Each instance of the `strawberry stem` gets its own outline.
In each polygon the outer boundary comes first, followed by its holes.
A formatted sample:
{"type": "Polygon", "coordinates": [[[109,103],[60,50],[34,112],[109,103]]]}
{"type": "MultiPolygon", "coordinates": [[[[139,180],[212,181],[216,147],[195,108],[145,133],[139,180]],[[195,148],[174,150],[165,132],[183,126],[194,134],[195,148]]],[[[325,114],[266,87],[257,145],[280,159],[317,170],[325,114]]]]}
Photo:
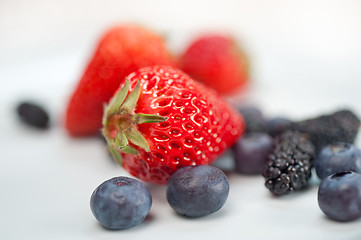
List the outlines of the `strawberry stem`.
{"type": "Polygon", "coordinates": [[[121,149],[129,145],[129,143],[126,137],[123,132],[118,132],[116,138],[114,140],[114,144],[115,146],[119,146],[120,150],[121,149]]]}
{"type": "Polygon", "coordinates": [[[129,89],[129,80],[127,77],[126,80],[124,87],[119,90],[110,101],[108,105],[106,106],[104,106],[104,112],[102,122],[103,125],[106,125],[110,115],[115,114],[118,112],[128,93],[129,89]]]}
{"type": "Polygon", "coordinates": [[[136,124],[147,123],[151,123],[162,122],[168,119],[167,117],[163,117],[158,115],[146,114],[134,114],[132,117],[132,122],[136,124]]]}
{"type": "Polygon", "coordinates": [[[121,106],[121,110],[124,112],[128,113],[134,110],[135,107],[139,98],[140,92],[140,84],[138,80],[136,86],[134,89],[128,96],[124,101],[121,106]]]}
{"type": "Polygon", "coordinates": [[[119,92],[114,99],[114,102],[110,104],[111,107],[109,111],[110,111],[111,114],[116,113],[117,113],[125,99],[129,90],[129,81],[130,80],[126,79],[126,82],[124,86],[119,92]]]}
{"type": "Polygon", "coordinates": [[[129,79],[126,79],[124,86],[119,90],[117,92],[109,102],[109,105],[105,106],[103,118],[103,126],[102,133],[107,140],[110,151],[117,162],[121,163],[121,157],[120,152],[134,154],[138,154],[138,151],[129,145],[131,143],[143,149],[148,152],[150,151],[147,141],[137,128],[135,125],[145,123],[154,123],[166,121],[168,118],[157,115],[138,113],[133,113],[141,93],[141,88],[138,80],[135,87],[128,95],[129,89],[129,79]]]}
{"type": "Polygon", "coordinates": [[[129,141],[145,150],[145,151],[149,152],[149,146],[146,140],[142,135],[136,128],[135,126],[130,128],[125,133],[126,136],[129,141]]]}
{"type": "Polygon", "coordinates": [[[118,164],[122,165],[122,158],[118,151],[110,144],[108,144],[108,148],[113,157],[116,161],[118,164]]]}

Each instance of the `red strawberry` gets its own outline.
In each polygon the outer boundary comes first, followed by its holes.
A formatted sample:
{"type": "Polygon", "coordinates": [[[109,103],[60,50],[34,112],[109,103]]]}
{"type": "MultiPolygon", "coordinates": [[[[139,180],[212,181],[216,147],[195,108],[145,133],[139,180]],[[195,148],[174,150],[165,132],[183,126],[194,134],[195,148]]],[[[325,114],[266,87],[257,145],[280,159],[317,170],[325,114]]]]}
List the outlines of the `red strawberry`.
{"type": "Polygon", "coordinates": [[[173,60],[168,52],[162,39],[153,33],[139,26],[131,25],[116,26],[112,28],[104,34],[93,56],[68,104],[66,113],[65,126],[70,135],[77,136],[90,135],[99,133],[103,111],[103,104],[107,103],[124,79],[126,75],[142,67],[161,64],[168,65],[173,65],[173,60]]]}
{"type": "Polygon", "coordinates": [[[116,92],[106,109],[103,120],[103,134],[107,140],[109,148],[117,160],[122,159],[122,166],[133,175],[145,181],[164,184],[172,173],[180,167],[191,165],[210,164],[227,148],[233,144],[244,131],[244,125],[243,118],[224,100],[218,96],[216,92],[197,82],[181,71],[168,66],[157,66],[143,68],[129,75],[126,84],[116,92]],[[126,98],[129,82],[130,92],[126,98]]]}
{"type": "Polygon", "coordinates": [[[248,61],[244,53],[240,48],[236,41],[232,37],[218,34],[209,34],[198,38],[193,42],[189,46],[184,53],[180,56],[179,63],[180,68],[196,80],[203,82],[208,86],[213,88],[222,95],[234,93],[240,90],[245,85],[248,80],[248,61]]]}

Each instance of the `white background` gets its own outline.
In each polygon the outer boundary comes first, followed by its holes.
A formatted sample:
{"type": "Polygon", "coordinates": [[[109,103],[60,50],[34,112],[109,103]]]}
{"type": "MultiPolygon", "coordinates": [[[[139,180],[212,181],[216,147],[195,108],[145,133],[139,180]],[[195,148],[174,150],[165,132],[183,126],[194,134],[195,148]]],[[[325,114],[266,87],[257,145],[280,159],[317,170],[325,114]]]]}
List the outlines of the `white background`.
{"type": "Polygon", "coordinates": [[[110,26],[117,23],[136,22],[145,25],[164,36],[170,49],[176,54],[181,52],[193,36],[208,30],[216,30],[233,33],[250,56],[252,68],[252,83],[247,92],[241,96],[234,96],[228,100],[259,105],[267,116],[285,116],[295,119],[310,117],[347,107],[361,115],[361,1],[292,1],[288,0],[222,1],[187,0],[179,1],[129,1],[120,0],[90,1],[0,0],[0,140],[2,155],[0,159],[0,239],[120,239],[124,238],[143,239],[151,237],[157,239],[177,239],[205,237],[209,239],[229,238],[236,239],[361,239],[361,222],[339,223],[331,221],[324,217],[317,205],[317,179],[306,191],[281,198],[273,198],[264,187],[262,178],[245,176],[230,173],[231,192],[226,205],[217,213],[201,219],[185,219],[176,215],[166,202],[164,186],[149,185],[153,196],[153,204],[150,217],[141,225],[127,231],[107,231],[98,225],[90,212],[89,199],[92,192],[101,182],[114,176],[127,174],[110,160],[100,139],[71,139],[64,131],[62,124],[63,114],[68,97],[82,73],[101,34],[110,26]],[[14,110],[16,103],[23,99],[33,99],[42,103],[50,112],[52,119],[52,128],[43,133],[22,126],[17,120],[14,110]]]}

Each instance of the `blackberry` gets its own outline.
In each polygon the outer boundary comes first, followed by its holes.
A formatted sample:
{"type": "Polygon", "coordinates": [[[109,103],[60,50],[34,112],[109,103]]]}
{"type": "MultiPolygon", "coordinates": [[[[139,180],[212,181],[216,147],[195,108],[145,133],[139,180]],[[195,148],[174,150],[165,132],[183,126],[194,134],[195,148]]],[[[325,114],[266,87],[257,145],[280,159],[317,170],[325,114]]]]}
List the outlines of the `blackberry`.
{"type": "Polygon", "coordinates": [[[266,180],[265,185],[274,195],[283,195],[287,193],[301,189],[306,185],[311,176],[311,170],[315,153],[313,144],[308,139],[306,135],[296,131],[287,131],[274,138],[273,142],[273,146],[263,171],[262,174],[266,180]]]}
{"type": "Polygon", "coordinates": [[[360,119],[350,110],[345,109],[343,110],[337,111],[332,114],[328,115],[322,115],[318,117],[294,123],[293,130],[308,133],[312,142],[315,146],[317,154],[324,146],[331,144],[335,142],[339,142],[354,143],[355,139],[357,135],[360,124],[360,119]]]}
{"type": "Polygon", "coordinates": [[[47,112],[40,106],[34,103],[28,102],[21,102],[17,107],[17,113],[20,118],[21,121],[30,126],[35,127],[40,129],[44,129],[48,127],[49,121],[49,117],[47,112]]]}

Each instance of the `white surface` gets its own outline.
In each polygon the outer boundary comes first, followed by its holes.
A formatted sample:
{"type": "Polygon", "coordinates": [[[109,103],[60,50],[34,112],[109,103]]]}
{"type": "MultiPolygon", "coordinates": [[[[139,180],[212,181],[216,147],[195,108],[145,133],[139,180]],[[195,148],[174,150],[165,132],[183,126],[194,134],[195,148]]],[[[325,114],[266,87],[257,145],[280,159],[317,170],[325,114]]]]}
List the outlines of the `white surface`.
{"type": "Polygon", "coordinates": [[[170,48],[178,53],[194,34],[205,29],[217,29],[230,30],[241,39],[247,48],[252,60],[253,85],[242,99],[246,102],[258,104],[268,116],[284,115],[296,119],[333,111],[345,105],[361,115],[361,14],[361,3],[357,1],[224,1],[178,1],[171,4],[167,1],[62,1],[15,1],[5,0],[0,2],[0,142],[2,154],[0,161],[0,239],[185,239],[197,239],[201,237],[209,239],[361,239],[361,222],[339,223],[328,220],[319,209],[317,203],[317,181],[306,191],[279,198],[272,197],[265,188],[261,177],[250,177],[229,173],[231,188],[228,200],[220,211],[208,217],[197,219],[185,219],[176,215],[165,201],[165,186],[149,185],[153,198],[153,204],[150,217],[141,225],[125,231],[108,231],[99,226],[90,211],[89,202],[91,193],[101,182],[114,176],[127,174],[110,160],[100,139],[71,139],[64,132],[61,121],[67,98],[82,72],[99,34],[111,23],[134,21],[143,23],[167,35],[170,48]],[[51,114],[53,127],[49,131],[41,132],[26,128],[18,122],[14,113],[15,103],[24,98],[39,100],[47,107],[51,114]]]}

